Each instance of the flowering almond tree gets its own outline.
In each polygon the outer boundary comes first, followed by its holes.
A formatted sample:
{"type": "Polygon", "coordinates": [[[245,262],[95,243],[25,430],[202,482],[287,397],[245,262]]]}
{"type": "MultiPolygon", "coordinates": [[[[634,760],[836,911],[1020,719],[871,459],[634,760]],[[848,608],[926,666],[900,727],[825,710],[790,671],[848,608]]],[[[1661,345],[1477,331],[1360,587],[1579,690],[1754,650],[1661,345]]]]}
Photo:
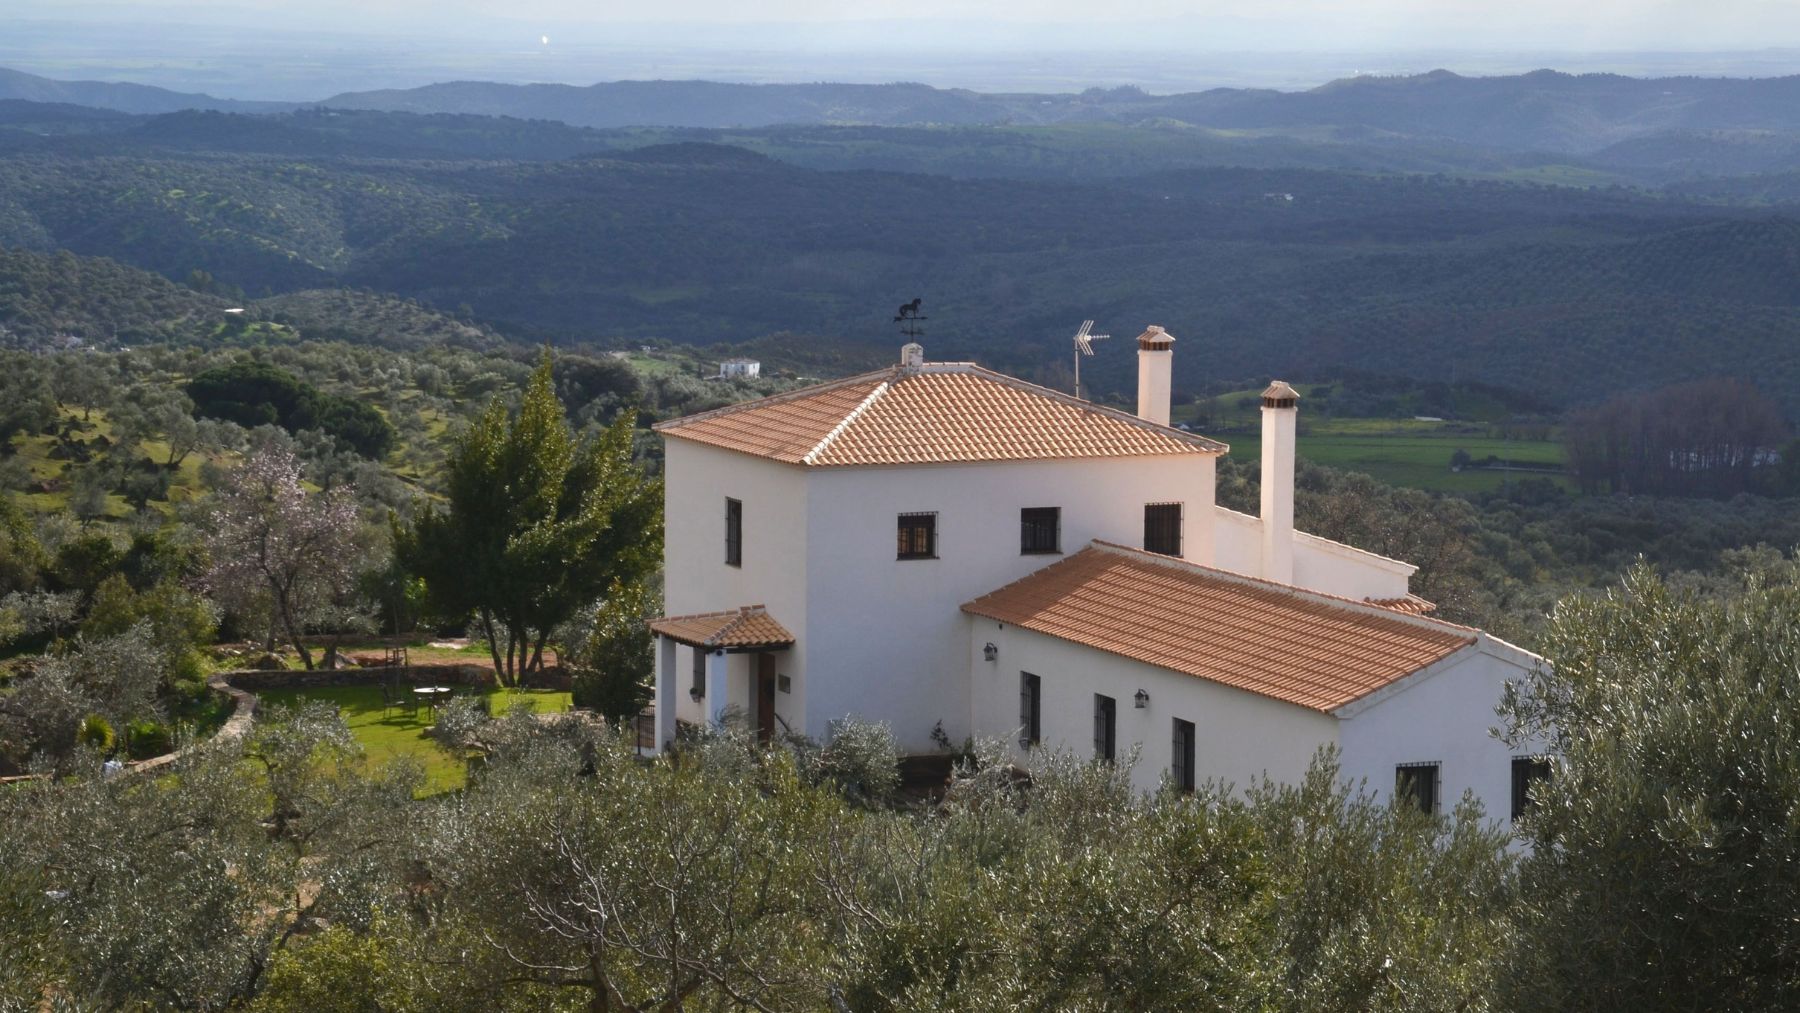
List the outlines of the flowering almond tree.
{"type": "Polygon", "coordinates": [[[309,671],[316,666],[302,636],[307,626],[332,614],[354,585],[358,516],[352,489],[341,486],[310,495],[302,485],[300,464],[291,452],[275,446],[258,450],[230,475],[209,516],[212,562],[207,583],[217,599],[236,607],[262,601],[309,671]]]}

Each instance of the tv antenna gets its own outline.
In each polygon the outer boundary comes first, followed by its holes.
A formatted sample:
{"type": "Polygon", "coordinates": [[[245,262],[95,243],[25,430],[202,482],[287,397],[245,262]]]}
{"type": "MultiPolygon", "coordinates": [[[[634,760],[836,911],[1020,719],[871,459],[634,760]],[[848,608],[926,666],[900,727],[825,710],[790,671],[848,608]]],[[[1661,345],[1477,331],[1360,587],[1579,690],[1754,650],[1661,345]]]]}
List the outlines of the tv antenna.
{"type": "Polygon", "coordinates": [[[920,323],[928,319],[921,311],[922,298],[915,297],[911,302],[900,304],[892,321],[899,324],[902,335],[915,341],[925,333],[920,323]]]}
{"type": "Polygon", "coordinates": [[[1106,334],[1092,334],[1091,329],[1096,321],[1085,320],[1073,337],[1074,353],[1074,393],[1077,398],[1081,397],[1080,374],[1080,365],[1083,357],[1095,355],[1091,342],[1111,338],[1106,334]]]}

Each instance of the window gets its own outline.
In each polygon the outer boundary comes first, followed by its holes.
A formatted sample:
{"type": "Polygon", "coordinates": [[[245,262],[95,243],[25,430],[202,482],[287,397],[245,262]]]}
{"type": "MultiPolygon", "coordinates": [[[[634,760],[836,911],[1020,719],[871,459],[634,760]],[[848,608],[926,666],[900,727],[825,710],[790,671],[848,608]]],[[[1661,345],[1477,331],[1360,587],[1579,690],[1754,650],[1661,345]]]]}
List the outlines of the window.
{"type": "Polygon", "coordinates": [[[898,516],[898,539],[897,558],[902,560],[915,559],[936,559],[936,513],[906,513],[898,516]]]}
{"type": "Polygon", "coordinates": [[[1034,674],[1022,672],[1020,680],[1020,709],[1021,745],[1029,747],[1039,745],[1041,730],[1041,678],[1034,674]]]}
{"type": "Polygon", "coordinates": [[[704,697],[706,685],[706,663],[707,653],[702,647],[692,647],[692,683],[690,695],[696,700],[704,697]]]}
{"type": "Polygon", "coordinates": [[[727,497],[725,516],[725,561],[728,566],[742,566],[742,501],[727,497]]]}
{"type": "Polygon", "coordinates": [[[1037,507],[1021,509],[1021,554],[1054,554],[1060,552],[1060,507],[1037,507]]]}
{"type": "Polygon", "coordinates": [[[1113,697],[1098,694],[1094,695],[1094,742],[1096,758],[1111,762],[1115,759],[1116,731],[1116,701],[1113,697]]]}
{"type": "Polygon", "coordinates": [[[1182,553],[1182,507],[1180,503],[1146,504],[1144,511],[1144,549],[1150,552],[1179,557],[1182,553]]]}
{"type": "Polygon", "coordinates": [[[1431,814],[1437,811],[1439,764],[1435,763],[1402,764],[1396,768],[1396,797],[1406,801],[1424,813],[1431,814]]]}
{"type": "Polygon", "coordinates": [[[1193,722],[1175,718],[1173,722],[1171,774],[1174,785],[1183,792],[1194,792],[1196,785],[1195,758],[1196,730],[1193,722]]]}
{"type": "Polygon", "coordinates": [[[1534,804],[1530,798],[1530,786],[1534,783],[1550,780],[1552,767],[1546,757],[1514,757],[1512,761],[1512,806],[1511,817],[1515,822],[1533,808],[1534,804]]]}

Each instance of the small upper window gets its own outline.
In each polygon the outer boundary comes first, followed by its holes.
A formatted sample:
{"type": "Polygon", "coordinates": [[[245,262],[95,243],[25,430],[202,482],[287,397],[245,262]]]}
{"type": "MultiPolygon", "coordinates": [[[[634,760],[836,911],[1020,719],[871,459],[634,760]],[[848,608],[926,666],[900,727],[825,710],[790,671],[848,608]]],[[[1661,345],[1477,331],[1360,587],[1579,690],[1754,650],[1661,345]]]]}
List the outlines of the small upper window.
{"type": "Polygon", "coordinates": [[[1144,509],[1144,549],[1150,552],[1179,557],[1182,553],[1182,505],[1178,503],[1147,504],[1144,509]]]}
{"type": "Polygon", "coordinates": [[[1531,786],[1535,783],[1548,781],[1551,776],[1551,765],[1546,757],[1515,757],[1512,761],[1512,799],[1511,818],[1516,822],[1536,805],[1530,797],[1531,786]]]}
{"type": "Polygon", "coordinates": [[[1021,509],[1021,554],[1054,554],[1060,552],[1060,507],[1035,507],[1021,509]]]}
{"type": "Polygon", "coordinates": [[[933,559],[937,557],[935,513],[906,513],[898,515],[898,530],[897,559],[933,559]]]}
{"type": "Polygon", "coordinates": [[[742,566],[742,502],[733,498],[727,498],[725,516],[725,561],[728,566],[742,566]]]}
{"type": "Polygon", "coordinates": [[[1435,763],[1403,764],[1396,768],[1396,797],[1427,814],[1436,814],[1438,804],[1439,764],[1435,763]]]}

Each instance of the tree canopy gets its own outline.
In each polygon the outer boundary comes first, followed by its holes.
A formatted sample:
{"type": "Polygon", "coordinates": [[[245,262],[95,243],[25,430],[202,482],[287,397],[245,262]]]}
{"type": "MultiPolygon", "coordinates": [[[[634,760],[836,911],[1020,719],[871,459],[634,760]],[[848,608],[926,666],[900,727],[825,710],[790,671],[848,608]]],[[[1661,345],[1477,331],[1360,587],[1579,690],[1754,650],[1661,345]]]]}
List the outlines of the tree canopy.
{"type": "Polygon", "coordinates": [[[425,580],[429,598],[439,614],[456,619],[473,614],[494,655],[495,667],[508,682],[541,667],[544,644],[558,625],[605,595],[613,585],[635,585],[660,565],[662,538],[662,483],[645,476],[632,457],[633,412],[626,412],[591,439],[575,435],[554,390],[553,361],[546,350],[515,413],[498,397],[456,442],[447,464],[445,509],[427,509],[397,540],[397,552],[407,567],[425,580]]]}

